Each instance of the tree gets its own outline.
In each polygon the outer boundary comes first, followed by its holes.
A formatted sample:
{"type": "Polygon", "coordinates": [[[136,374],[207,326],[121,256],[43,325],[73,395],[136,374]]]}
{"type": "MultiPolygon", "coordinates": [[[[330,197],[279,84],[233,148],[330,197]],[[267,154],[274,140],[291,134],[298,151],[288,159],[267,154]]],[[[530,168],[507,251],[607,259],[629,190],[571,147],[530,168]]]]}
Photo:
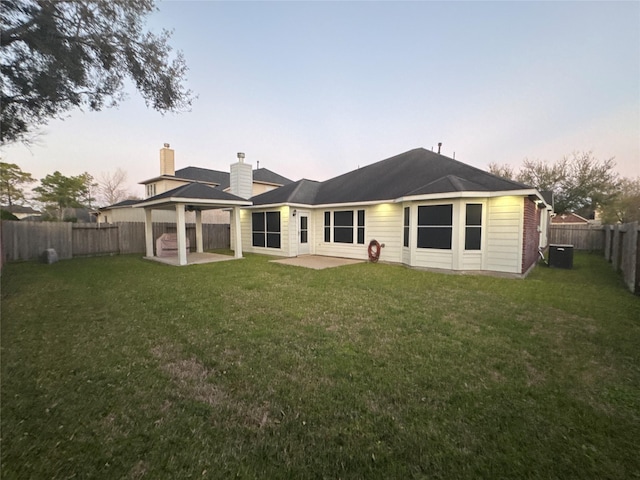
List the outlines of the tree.
{"type": "Polygon", "coordinates": [[[621,223],[640,222],[640,176],[634,179],[626,178],[621,179],[618,186],[618,193],[612,201],[605,205],[602,211],[602,222],[608,224],[621,223]]]}
{"type": "Polygon", "coordinates": [[[512,174],[512,179],[536,188],[541,191],[552,191],[554,195],[554,209],[556,213],[577,212],[584,216],[589,216],[597,209],[612,201],[616,194],[618,178],[614,171],[615,163],[613,158],[601,162],[593,156],[592,152],[574,152],[571,157],[565,157],[551,164],[545,161],[525,159],[522,166],[514,176],[509,165],[490,164],[489,168],[491,173],[508,178],[503,172],[512,174]]]}
{"type": "Polygon", "coordinates": [[[512,166],[508,164],[498,164],[494,162],[489,164],[489,172],[499,177],[510,180],[514,180],[516,175],[516,174],[512,166]]]}
{"type": "Polygon", "coordinates": [[[69,177],[62,175],[60,172],[56,171],[41,180],[41,185],[35,188],[34,191],[37,195],[35,199],[44,204],[46,208],[54,211],[58,220],[64,220],[65,208],[75,208],[90,207],[91,202],[95,200],[91,196],[91,190],[93,177],[87,173],[76,176],[69,177]]]}
{"type": "Polygon", "coordinates": [[[127,173],[119,167],[114,173],[102,173],[99,178],[98,183],[98,189],[101,202],[106,205],[112,205],[126,199],[129,194],[126,188],[127,173]]]}
{"type": "Polygon", "coordinates": [[[123,89],[125,78],[131,79],[149,106],[161,112],[186,110],[192,103],[192,92],[183,86],[187,69],[182,53],[178,52],[170,59],[171,49],[168,43],[170,33],[164,29],[159,35],[144,31],[144,18],[156,9],[154,0],[3,0],[0,12],[0,69],[2,76],[0,110],[0,143],[28,142],[34,128],[46,124],[51,118],[58,118],[75,107],[85,107],[95,111],[118,104],[124,98],[123,89]]]}
{"type": "Polygon", "coordinates": [[[17,202],[21,202],[25,200],[23,186],[36,181],[32,178],[31,173],[23,172],[18,165],[2,162],[0,162],[0,200],[2,204],[12,206],[17,202]]]}

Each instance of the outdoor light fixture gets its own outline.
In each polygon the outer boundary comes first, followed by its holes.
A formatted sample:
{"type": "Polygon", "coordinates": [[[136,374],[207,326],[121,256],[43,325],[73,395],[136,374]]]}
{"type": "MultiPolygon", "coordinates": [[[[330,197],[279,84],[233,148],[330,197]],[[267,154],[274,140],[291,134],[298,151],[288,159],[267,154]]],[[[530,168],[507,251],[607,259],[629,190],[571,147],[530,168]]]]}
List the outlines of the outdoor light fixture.
{"type": "Polygon", "coordinates": [[[292,214],[294,218],[296,216],[297,212],[297,211],[298,210],[294,209],[292,214]]]}

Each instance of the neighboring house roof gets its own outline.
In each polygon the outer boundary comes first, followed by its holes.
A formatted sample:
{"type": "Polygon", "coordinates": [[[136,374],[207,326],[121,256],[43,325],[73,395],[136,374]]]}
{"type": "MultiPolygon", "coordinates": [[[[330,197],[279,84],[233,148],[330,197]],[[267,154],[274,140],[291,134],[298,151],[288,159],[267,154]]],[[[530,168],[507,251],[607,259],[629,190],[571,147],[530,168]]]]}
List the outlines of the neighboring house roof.
{"type": "Polygon", "coordinates": [[[31,207],[18,205],[14,205],[10,206],[0,206],[0,209],[10,212],[14,214],[41,214],[41,212],[36,210],[31,207]]]}
{"type": "Polygon", "coordinates": [[[229,186],[230,176],[229,172],[225,172],[203,168],[190,166],[175,171],[175,177],[178,179],[183,179],[200,182],[214,183],[223,189],[229,186]]]}
{"type": "Polygon", "coordinates": [[[533,190],[531,186],[498,177],[490,173],[422,148],[417,148],[344,174],[315,185],[298,182],[301,191],[287,190],[291,185],[256,196],[251,199],[254,205],[261,205],[277,203],[302,203],[313,205],[393,200],[408,196],[424,195],[457,192],[485,192],[533,190]],[[303,198],[307,201],[296,201],[303,198]]]}
{"type": "Polygon", "coordinates": [[[268,169],[264,168],[259,168],[253,171],[253,178],[254,182],[265,183],[277,185],[289,185],[293,181],[268,169]]]}
{"type": "Polygon", "coordinates": [[[230,205],[241,203],[243,205],[252,203],[245,199],[202,183],[190,183],[164,192],[139,202],[138,206],[148,206],[163,203],[163,200],[177,199],[186,200],[194,199],[194,203],[206,203],[219,202],[230,205]]]}
{"type": "Polygon", "coordinates": [[[96,210],[101,211],[103,211],[118,208],[129,208],[141,202],[142,200],[127,199],[108,206],[100,207],[96,210]]]}
{"type": "Polygon", "coordinates": [[[564,214],[557,215],[552,218],[552,224],[588,224],[589,220],[575,213],[562,213],[564,214]]]}
{"type": "MultiPolygon", "coordinates": [[[[194,182],[201,182],[215,184],[215,188],[224,190],[230,187],[230,173],[226,172],[197,167],[190,166],[176,170],[174,176],[165,175],[140,182],[142,184],[152,183],[161,179],[182,180],[194,182]]],[[[292,183],[292,180],[282,176],[266,168],[253,169],[253,181],[259,183],[264,183],[276,185],[286,185],[292,183]]]]}

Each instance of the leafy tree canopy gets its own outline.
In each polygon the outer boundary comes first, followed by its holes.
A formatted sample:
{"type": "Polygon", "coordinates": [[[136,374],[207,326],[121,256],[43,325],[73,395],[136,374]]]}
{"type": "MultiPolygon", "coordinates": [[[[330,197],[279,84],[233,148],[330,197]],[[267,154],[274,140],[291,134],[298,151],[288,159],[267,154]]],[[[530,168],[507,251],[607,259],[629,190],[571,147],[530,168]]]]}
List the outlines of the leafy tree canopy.
{"type": "Polygon", "coordinates": [[[571,155],[553,163],[536,160],[525,159],[521,168],[516,172],[508,165],[490,164],[489,171],[496,175],[518,181],[536,188],[541,191],[552,191],[554,195],[554,209],[556,213],[575,212],[587,217],[598,208],[606,205],[614,199],[618,191],[618,175],[613,171],[615,164],[613,158],[602,161],[595,158],[591,152],[575,152],[571,155]]]}
{"type": "Polygon", "coordinates": [[[185,110],[191,105],[192,93],[183,86],[187,69],[183,56],[179,51],[171,58],[171,48],[168,43],[170,33],[164,29],[159,35],[144,31],[144,18],[156,9],[154,0],[3,0],[0,12],[0,68],[2,76],[0,112],[0,144],[22,141],[28,142],[34,128],[46,124],[51,118],[58,118],[75,107],[86,107],[94,111],[116,105],[123,99],[123,85],[126,78],[131,79],[149,106],[161,112],[185,110]]]}
{"type": "Polygon", "coordinates": [[[35,181],[32,177],[30,173],[23,172],[19,166],[15,164],[0,162],[0,202],[4,205],[13,206],[16,202],[19,203],[25,200],[24,186],[35,181]]]}
{"type": "Polygon", "coordinates": [[[634,179],[624,178],[619,182],[618,193],[613,200],[603,207],[602,212],[602,222],[608,224],[621,223],[640,222],[640,176],[634,179]]]}
{"type": "Polygon", "coordinates": [[[95,185],[93,182],[93,177],[87,173],[76,176],[68,177],[63,175],[57,171],[46,176],[41,182],[40,186],[33,189],[36,194],[35,200],[43,203],[46,209],[54,210],[59,220],[63,220],[65,208],[73,208],[90,207],[91,203],[95,199],[91,197],[91,192],[95,185]]]}

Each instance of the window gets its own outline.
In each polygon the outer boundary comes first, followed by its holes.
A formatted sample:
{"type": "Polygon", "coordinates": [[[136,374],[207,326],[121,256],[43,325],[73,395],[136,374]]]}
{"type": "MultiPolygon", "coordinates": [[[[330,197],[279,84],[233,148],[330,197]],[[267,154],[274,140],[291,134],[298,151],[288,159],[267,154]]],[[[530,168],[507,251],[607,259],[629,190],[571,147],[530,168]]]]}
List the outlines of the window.
{"type": "Polygon", "coordinates": [[[336,243],[353,243],[353,211],[334,211],[334,230],[333,241],[336,243]]]}
{"type": "Polygon", "coordinates": [[[254,212],[252,215],[252,245],[257,247],[280,248],[281,244],[281,237],[280,212],[254,212]]]}
{"type": "Polygon", "coordinates": [[[417,247],[431,249],[451,249],[452,241],[452,221],[453,205],[449,204],[444,205],[422,206],[418,206],[417,241],[417,247]]]}
{"type": "Polygon", "coordinates": [[[409,226],[410,220],[410,207],[405,207],[404,209],[404,213],[403,236],[403,246],[405,247],[409,247],[410,230],[409,226]]]}
{"type": "Polygon", "coordinates": [[[301,216],[300,219],[300,243],[308,243],[308,217],[306,216],[301,216]]]}
{"type": "Polygon", "coordinates": [[[347,211],[333,211],[333,225],[331,222],[332,216],[330,211],[324,211],[324,242],[347,243],[354,244],[354,237],[357,244],[365,244],[365,210],[360,210],[354,211],[351,210],[347,211]],[[330,235],[333,230],[333,239],[330,235]]]}
{"type": "Polygon", "coordinates": [[[354,238],[357,244],[365,244],[365,210],[352,211],[333,211],[333,223],[331,223],[332,216],[330,211],[324,211],[324,242],[347,243],[354,244],[354,238]],[[330,233],[333,231],[333,239],[330,233]]]}
{"type": "Polygon", "coordinates": [[[331,227],[330,222],[331,216],[330,212],[326,211],[325,213],[324,211],[324,241],[328,243],[329,242],[331,241],[331,227]]]}
{"type": "Polygon", "coordinates": [[[465,242],[465,250],[481,250],[481,242],[482,204],[466,204],[465,242]]]}
{"type": "Polygon", "coordinates": [[[147,184],[146,187],[146,196],[147,198],[152,197],[156,195],[156,185],[155,183],[153,184],[147,184]]]}
{"type": "Polygon", "coordinates": [[[357,239],[357,243],[360,244],[364,244],[365,242],[365,211],[363,210],[358,210],[357,214],[358,220],[357,239]]]}

